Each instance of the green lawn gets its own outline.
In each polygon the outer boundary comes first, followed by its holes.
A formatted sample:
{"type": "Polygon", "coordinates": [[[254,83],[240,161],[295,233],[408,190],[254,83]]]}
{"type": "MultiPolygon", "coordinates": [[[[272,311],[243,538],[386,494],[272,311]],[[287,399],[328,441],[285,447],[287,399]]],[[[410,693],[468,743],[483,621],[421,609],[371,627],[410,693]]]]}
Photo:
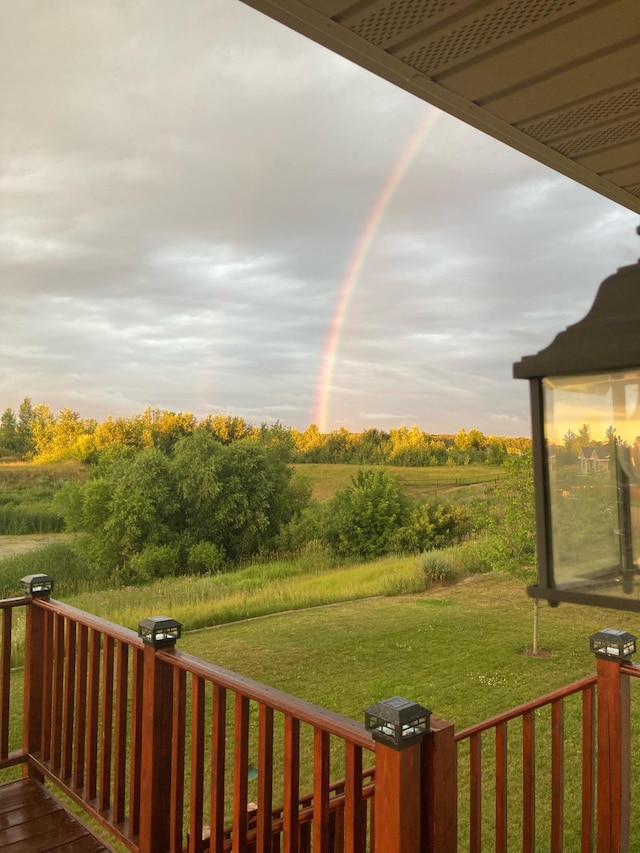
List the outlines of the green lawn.
{"type": "Polygon", "coordinates": [[[639,618],[634,614],[614,614],[610,611],[567,606],[555,609],[540,605],[540,645],[552,651],[549,658],[534,658],[520,654],[531,644],[533,603],[525,595],[522,583],[505,576],[477,575],[453,586],[421,594],[355,601],[305,611],[283,614],[185,634],[179,648],[359,720],[366,705],[397,693],[421,703],[462,728],[594,671],[594,661],[587,638],[602,627],[617,627],[640,634],[639,618]]]}
{"type": "MultiPolygon", "coordinates": [[[[504,475],[504,468],[480,465],[462,466],[412,467],[384,466],[390,473],[397,477],[405,493],[414,499],[423,500],[435,497],[446,497],[456,490],[464,486],[486,483],[494,484],[497,478],[504,475]]],[[[328,499],[339,489],[348,485],[359,468],[365,469],[372,466],[345,464],[317,464],[296,464],[292,467],[311,481],[314,498],[320,500],[328,499]]]]}

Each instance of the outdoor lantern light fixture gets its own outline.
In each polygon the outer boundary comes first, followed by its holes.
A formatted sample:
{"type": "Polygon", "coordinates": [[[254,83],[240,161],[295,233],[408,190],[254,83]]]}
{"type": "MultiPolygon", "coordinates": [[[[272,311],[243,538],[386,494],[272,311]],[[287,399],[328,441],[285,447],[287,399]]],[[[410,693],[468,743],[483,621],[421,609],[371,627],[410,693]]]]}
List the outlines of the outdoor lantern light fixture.
{"type": "Polygon", "coordinates": [[[563,601],[640,611],[640,263],[620,269],[601,284],[593,305],[584,319],[562,331],[548,347],[514,364],[514,377],[530,380],[536,509],[538,584],[529,588],[529,594],[556,604],[563,601]]]}
{"type": "Polygon", "coordinates": [[[365,708],[365,728],[370,731],[375,740],[399,750],[403,749],[421,740],[430,729],[430,721],[431,711],[418,704],[409,701],[401,697],[393,697],[365,708]]]}
{"type": "Polygon", "coordinates": [[[33,597],[47,597],[52,593],[54,586],[54,579],[45,574],[37,573],[21,577],[21,586],[24,593],[33,597]]]}
{"type": "Polygon", "coordinates": [[[176,641],[181,637],[181,632],[182,624],[176,620],[165,616],[157,616],[155,617],[149,617],[140,621],[138,625],[138,634],[142,639],[145,644],[150,645],[156,648],[165,648],[175,646],[176,641]]]}
{"type": "Polygon", "coordinates": [[[631,633],[614,629],[608,628],[597,632],[590,637],[590,650],[595,653],[596,657],[611,660],[625,661],[630,660],[632,656],[636,651],[636,637],[631,633]]]}

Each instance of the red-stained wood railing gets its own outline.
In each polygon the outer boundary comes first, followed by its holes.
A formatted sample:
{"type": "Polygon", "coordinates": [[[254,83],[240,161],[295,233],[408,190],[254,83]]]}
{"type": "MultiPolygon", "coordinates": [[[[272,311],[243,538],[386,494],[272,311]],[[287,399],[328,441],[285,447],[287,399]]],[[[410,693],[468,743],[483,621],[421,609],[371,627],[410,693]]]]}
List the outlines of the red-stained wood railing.
{"type": "Polygon", "coordinates": [[[373,769],[363,770],[363,752],[370,755],[364,765],[372,764],[376,744],[361,724],[174,649],[155,652],[158,665],[164,668],[164,683],[171,695],[165,706],[170,709],[172,738],[170,770],[159,786],[173,784],[168,839],[170,853],[187,850],[191,853],[232,853],[281,851],[291,853],[361,853],[373,850],[372,801],[374,796],[373,769]],[[249,782],[249,769],[257,770],[257,780],[249,782]],[[330,780],[337,771],[343,777],[337,783],[330,780]]]}
{"type": "Polygon", "coordinates": [[[518,849],[525,853],[535,853],[541,846],[553,853],[561,853],[565,848],[564,806],[566,785],[565,774],[565,702],[570,697],[578,697],[581,720],[581,761],[579,786],[571,779],[572,789],[580,792],[580,853],[592,853],[594,840],[595,780],[595,701],[597,676],[587,677],[458,732],[455,736],[459,749],[466,745],[468,756],[468,773],[464,775],[468,790],[461,792],[461,798],[468,802],[468,853],[487,853],[492,849],[499,853],[507,853],[509,823],[516,819],[522,823],[522,836],[518,849]],[[544,822],[549,827],[549,841],[536,841],[536,776],[540,763],[549,766],[550,790],[544,822]],[[543,757],[537,744],[536,733],[540,726],[543,709],[547,709],[550,730],[543,757]],[[522,793],[517,815],[508,800],[515,788],[522,793]],[[514,762],[516,769],[511,771],[510,752],[517,752],[514,762]]]}
{"type": "Polygon", "coordinates": [[[372,765],[376,745],[363,725],[174,650],[159,650],[144,645],[136,633],[54,600],[22,598],[0,603],[0,769],[22,762],[28,775],[57,787],[133,853],[160,853],[164,851],[223,851],[231,853],[272,853],[276,850],[303,853],[368,853],[373,850],[374,769],[363,769],[364,752],[372,765]],[[14,610],[19,607],[26,613],[23,711],[23,747],[11,751],[9,741],[11,705],[11,642],[15,627],[14,610]],[[257,765],[258,782],[249,782],[249,769],[257,765]]]}
{"type": "Polygon", "coordinates": [[[567,815],[572,815],[571,842],[577,853],[626,853],[629,843],[630,677],[640,677],[640,667],[599,659],[595,674],[455,734],[453,725],[432,715],[430,732],[416,748],[393,754],[371,738],[363,725],[172,648],[159,650],[143,645],[137,634],[53,600],[20,598],[0,602],[0,770],[21,763],[27,775],[53,784],[134,853],[399,853],[456,853],[458,802],[468,820],[468,838],[461,839],[470,853],[516,849],[531,853],[543,848],[555,853],[567,847],[567,815]],[[11,669],[11,645],[24,623],[25,676],[11,669]],[[12,743],[10,719],[22,713],[23,745],[12,743]],[[543,774],[550,793],[542,809],[536,794],[543,774]],[[513,824],[520,826],[521,837],[513,848],[513,824]],[[16,697],[18,678],[24,677],[23,696],[16,697]],[[566,740],[577,728],[578,742],[566,740]]]}

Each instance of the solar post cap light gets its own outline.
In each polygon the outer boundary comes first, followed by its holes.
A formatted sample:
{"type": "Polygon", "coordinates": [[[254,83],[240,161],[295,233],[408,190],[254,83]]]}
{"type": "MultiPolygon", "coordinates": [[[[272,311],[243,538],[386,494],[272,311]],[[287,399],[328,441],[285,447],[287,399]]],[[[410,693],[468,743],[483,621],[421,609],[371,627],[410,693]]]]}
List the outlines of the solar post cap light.
{"type": "Polygon", "coordinates": [[[598,631],[590,637],[590,650],[595,653],[596,657],[609,660],[628,661],[636,651],[636,642],[637,638],[631,633],[614,629],[609,628],[598,631]]]}
{"type": "Polygon", "coordinates": [[[421,740],[430,729],[430,721],[431,711],[418,704],[397,696],[371,705],[365,709],[365,727],[371,733],[374,740],[385,744],[399,751],[421,740]]]}
{"type": "Polygon", "coordinates": [[[40,597],[47,597],[53,592],[54,584],[54,579],[45,574],[37,573],[21,577],[21,587],[24,593],[35,598],[40,597]]]}
{"type": "Polygon", "coordinates": [[[590,312],[580,321],[560,333],[548,347],[514,364],[514,377],[528,379],[530,384],[536,515],[537,585],[528,588],[529,595],[557,604],[564,601],[640,612],[640,262],[620,269],[601,284],[590,312]]]}
{"type": "Polygon", "coordinates": [[[145,644],[150,645],[156,648],[166,648],[175,646],[176,641],[181,637],[181,632],[182,624],[176,620],[165,616],[147,617],[138,623],[138,634],[142,639],[145,644]]]}

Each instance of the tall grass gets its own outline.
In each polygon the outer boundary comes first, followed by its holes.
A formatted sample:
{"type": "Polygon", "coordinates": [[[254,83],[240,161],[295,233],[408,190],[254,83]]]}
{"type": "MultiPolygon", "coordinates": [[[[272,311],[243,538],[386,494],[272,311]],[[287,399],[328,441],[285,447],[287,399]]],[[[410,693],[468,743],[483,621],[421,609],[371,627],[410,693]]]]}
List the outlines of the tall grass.
{"type": "Polygon", "coordinates": [[[419,591],[424,588],[425,582],[415,557],[390,557],[370,563],[328,568],[320,568],[297,561],[284,561],[256,564],[231,573],[204,577],[187,577],[164,579],[146,587],[130,587],[77,594],[65,599],[75,606],[134,629],[142,618],[163,613],[179,620],[187,630],[211,626],[292,610],[298,610],[350,600],[419,591]]]}
{"type": "Polygon", "coordinates": [[[65,525],[63,519],[51,509],[38,504],[0,505],[0,535],[24,535],[46,533],[61,533],[65,525]]]}
{"type": "Polygon", "coordinates": [[[65,597],[90,590],[102,585],[107,581],[96,576],[88,576],[86,565],[77,555],[70,542],[63,542],[50,544],[42,548],[2,559],[0,563],[0,598],[7,598],[20,594],[20,579],[26,575],[37,573],[47,574],[54,579],[56,586],[54,592],[56,596],[65,597]]]}
{"type": "Polygon", "coordinates": [[[64,483],[70,481],[80,482],[86,475],[85,470],[77,465],[39,466],[24,464],[0,464],[0,535],[21,535],[62,532],[64,524],[63,520],[53,507],[54,496],[64,483]]]}

